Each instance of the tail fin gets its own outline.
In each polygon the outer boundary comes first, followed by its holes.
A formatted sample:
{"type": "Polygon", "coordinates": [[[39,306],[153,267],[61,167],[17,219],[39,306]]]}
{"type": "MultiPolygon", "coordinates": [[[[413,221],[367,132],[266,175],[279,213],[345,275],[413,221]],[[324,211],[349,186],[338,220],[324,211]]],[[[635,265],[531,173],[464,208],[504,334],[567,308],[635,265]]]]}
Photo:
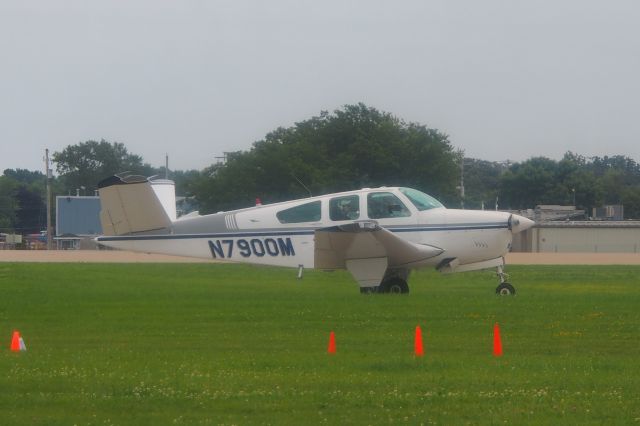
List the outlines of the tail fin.
{"type": "Polygon", "coordinates": [[[169,232],[173,221],[176,217],[175,194],[173,181],[159,180],[155,181],[145,177],[123,173],[109,177],[98,184],[101,207],[100,218],[104,235],[126,235],[159,231],[169,232]]]}

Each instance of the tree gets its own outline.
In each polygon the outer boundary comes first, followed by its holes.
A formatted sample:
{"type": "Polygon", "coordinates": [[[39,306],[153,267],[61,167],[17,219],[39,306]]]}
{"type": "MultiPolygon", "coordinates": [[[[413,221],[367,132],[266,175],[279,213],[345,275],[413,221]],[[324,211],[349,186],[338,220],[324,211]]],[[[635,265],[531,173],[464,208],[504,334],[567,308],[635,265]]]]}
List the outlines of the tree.
{"type": "Polygon", "coordinates": [[[483,204],[487,207],[493,208],[495,201],[498,196],[502,174],[506,171],[507,167],[504,163],[486,161],[472,158],[464,158],[465,208],[480,209],[483,204]]]}
{"type": "Polygon", "coordinates": [[[37,187],[20,184],[16,192],[16,200],[18,204],[18,208],[16,220],[16,230],[23,234],[28,233],[36,233],[46,228],[46,206],[42,191],[38,191],[37,187]]]}
{"type": "MultiPolygon", "coordinates": [[[[23,169],[5,169],[2,178],[7,182],[11,182],[10,187],[13,189],[10,191],[11,203],[13,213],[11,221],[11,227],[13,231],[23,234],[28,233],[37,233],[46,227],[45,177],[44,174],[38,171],[31,171],[23,169]]],[[[55,180],[51,182],[54,187],[59,186],[55,180]]]]}
{"type": "Polygon", "coordinates": [[[16,197],[18,186],[18,182],[6,176],[0,176],[0,232],[7,233],[15,231],[18,210],[19,206],[16,197]]]}
{"type": "Polygon", "coordinates": [[[532,208],[538,204],[559,204],[570,205],[574,203],[579,208],[590,212],[592,208],[606,204],[624,204],[626,218],[640,217],[640,204],[638,196],[640,185],[640,165],[630,158],[621,156],[586,158],[568,151],[559,162],[542,157],[532,158],[521,163],[514,164],[501,178],[501,198],[504,204],[513,208],[532,208]]]}
{"type": "Polygon", "coordinates": [[[202,172],[195,170],[189,170],[185,171],[179,170],[169,172],[169,177],[175,184],[175,190],[177,195],[184,196],[193,196],[194,192],[194,188],[193,187],[201,176],[202,172]]]}
{"type": "Polygon", "coordinates": [[[412,186],[430,193],[446,201],[455,201],[455,177],[457,173],[454,154],[447,136],[434,129],[415,123],[407,123],[391,115],[358,103],[330,113],[324,111],[316,116],[287,128],[278,128],[253,145],[252,150],[230,154],[225,164],[213,165],[206,170],[193,188],[205,211],[215,211],[250,206],[258,198],[265,202],[273,202],[319,194],[383,185],[412,186]]]}
{"type": "Polygon", "coordinates": [[[39,171],[32,171],[25,169],[5,169],[3,173],[5,177],[9,178],[21,183],[29,185],[34,184],[43,184],[45,177],[43,173],[39,171]]]}
{"type": "Polygon", "coordinates": [[[638,186],[628,187],[624,189],[621,195],[621,201],[624,206],[624,214],[625,218],[630,219],[640,219],[640,185],[636,185],[638,186]]]}
{"type": "Polygon", "coordinates": [[[520,163],[516,163],[509,168],[504,174],[501,179],[500,204],[505,207],[512,209],[522,209],[531,208],[539,204],[553,204],[560,203],[559,199],[563,197],[558,189],[557,181],[558,165],[556,161],[545,157],[535,157],[520,163]]]}
{"type": "Polygon", "coordinates": [[[99,142],[91,140],[68,146],[61,152],[55,152],[52,157],[65,188],[69,194],[83,188],[86,193],[92,194],[101,180],[114,174],[127,171],[147,176],[154,174],[154,169],[142,161],[142,157],[129,153],[123,144],[117,142],[109,143],[103,139],[99,142]]]}
{"type": "Polygon", "coordinates": [[[589,162],[585,157],[569,152],[568,152],[558,164],[558,174],[557,178],[562,188],[557,192],[563,195],[562,200],[558,200],[558,204],[573,205],[575,199],[575,207],[586,210],[588,215],[592,208],[602,204],[603,195],[601,186],[597,178],[589,168],[589,162]]]}

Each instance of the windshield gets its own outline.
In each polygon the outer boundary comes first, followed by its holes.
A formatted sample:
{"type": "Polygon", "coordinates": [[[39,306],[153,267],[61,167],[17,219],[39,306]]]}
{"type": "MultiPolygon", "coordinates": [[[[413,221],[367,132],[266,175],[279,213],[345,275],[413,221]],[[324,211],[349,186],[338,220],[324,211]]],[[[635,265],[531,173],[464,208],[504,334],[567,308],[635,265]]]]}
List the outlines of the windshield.
{"type": "Polygon", "coordinates": [[[445,208],[439,201],[432,197],[420,191],[410,188],[399,188],[399,191],[407,197],[415,206],[418,210],[422,211],[431,209],[436,208],[445,208]]]}

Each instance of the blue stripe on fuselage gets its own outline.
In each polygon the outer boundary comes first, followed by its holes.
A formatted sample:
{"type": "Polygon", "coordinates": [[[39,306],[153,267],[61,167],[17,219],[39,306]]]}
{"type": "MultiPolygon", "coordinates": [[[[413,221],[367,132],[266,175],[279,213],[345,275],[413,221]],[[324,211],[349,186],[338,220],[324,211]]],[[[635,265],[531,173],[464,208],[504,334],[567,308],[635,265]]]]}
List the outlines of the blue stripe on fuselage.
{"type": "MultiPolygon", "coordinates": [[[[313,235],[315,231],[324,228],[316,228],[312,229],[306,228],[287,231],[288,230],[258,231],[242,231],[230,233],[215,233],[164,235],[145,235],[123,236],[109,236],[97,237],[97,241],[138,241],[161,240],[199,239],[214,238],[233,238],[285,236],[313,235]]],[[[392,232],[422,232],[445,231],[459,231],[509,228],[506,222],[501,223],[483,224],[476,223],[445,225],[425,225],[395,226],[383,227],[392,232]]]]}

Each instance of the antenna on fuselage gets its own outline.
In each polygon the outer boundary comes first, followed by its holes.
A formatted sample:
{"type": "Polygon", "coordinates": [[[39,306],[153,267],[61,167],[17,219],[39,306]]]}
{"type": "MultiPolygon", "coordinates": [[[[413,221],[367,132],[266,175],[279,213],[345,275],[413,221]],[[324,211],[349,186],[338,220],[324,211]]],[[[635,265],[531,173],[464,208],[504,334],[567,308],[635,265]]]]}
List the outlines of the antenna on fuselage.
{"type": "Polygon", "coordinates": [[[299,179],[296,176],[292,171],[291,173],[292,177],[309,193],[309,197],[311,197],[313,196],[311,192],[307,186],[299,179]]]}

